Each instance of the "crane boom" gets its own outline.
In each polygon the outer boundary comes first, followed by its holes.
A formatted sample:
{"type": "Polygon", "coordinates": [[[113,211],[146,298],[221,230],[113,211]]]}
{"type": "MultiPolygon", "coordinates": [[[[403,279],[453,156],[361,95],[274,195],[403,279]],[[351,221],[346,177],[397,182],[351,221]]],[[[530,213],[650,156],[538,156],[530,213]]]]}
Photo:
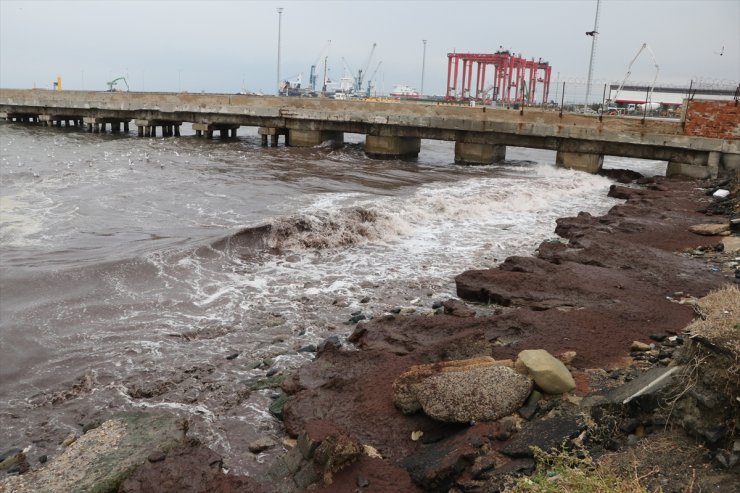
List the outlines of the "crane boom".
{"type": "Polygon", "coordinates": [[[647,50],[653,61],[655,69],[655,74],[648,96],[648,101],[652,99],[652,95],[659,72],[659,66],[652,50],[647,43],[643,43],[629,64],[624,78],[620,84],[612,100],[612,101],[616,101],[631,73],[632,66],[643,51],[647,50]]]}
{"type": "Polygon", "coordinates": [[[119,81],[123,81],[126,87],[126,91],[131,91],[130,90],[129,86],[125,77],[120,77],[106,83],[109,87],[108,91],[113,93],[115,87],[119,81]]]}
{"type": "Polygon", "coordinates": [[[357,90],[360,91],[362,87],[363,79],[363,74],[366,74],[372,59],[375,50],[378,43],[373,43],[371,48],[370,53],[362,70],[358,71],[357,84],[357,90]]]}

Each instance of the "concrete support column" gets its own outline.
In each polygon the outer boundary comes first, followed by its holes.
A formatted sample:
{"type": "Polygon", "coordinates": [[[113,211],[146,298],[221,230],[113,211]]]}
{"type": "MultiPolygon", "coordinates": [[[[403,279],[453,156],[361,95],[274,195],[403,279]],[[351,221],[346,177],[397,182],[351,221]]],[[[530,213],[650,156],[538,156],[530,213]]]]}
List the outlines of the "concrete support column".
{"type": "Polygon", "coordinates": [[[93,133],[93,124],[91,123],[87,123],[87,132],[93,133]]]}
{"type": "Polygon", "coordinates": [[[96,123],[93,124],[93,132],[96,133],[100,133],[101,131],[101,124],[96,122],[96,123]]]}
{"type": "Polygon", "coordinates": [[[704,179],[710,177],[710,170],[709,166],[698,165],[694,164],[683,163],[675,161],[669,161],[666,170],[666,176],[670,177],[675,176],[685,176],[698,179],[704,179]]]}
{"type": "Polygon", "coordinates": [[[710,177],[715,180],[719,174],[720,163],[721,157],[721,152],[715,152],[709,152],[707,165],[708,165],[710,177]]]}
{"type": "Polygon", "coordinates": [[[336,131],[316,130],[309,130],[289,129],[288,132],[287,137],[290,146],[297,147],[311,147],[321,145],[322,143],[330,141],[332,143],[332,147],[339,147],[343,145],[344,141],[344,136],[343,132],[336,131]]]}
{"type": "Polygon", "coordinates": [[[382,136],[366,135],[365,148],[365,154],[372,158],[384,159],[403,158],[412,158],[417,157],[420,151],[420,138],[412,137],[386,136],[382,136]]]}
{"type": "Polygon", "coordinates": [[[286,146],[288,142],[288,139],[286,131],[287,130],[273,127],[258,127],[258,133],[262,138],[263,145],[267,145],[267,139],[269,135],[270,141],[270,145],[275,148],[278,144],[280,134],[283,133],[286,135],[286,146]]]}
{"type": "Polygon", "coordinates": [[[487,164],[491,164],[505,160],[506,146],[502,145],[487,144],[471,143],[456,141],[455,146],[455,163],[460,164],[470,164],[474,165],[487,164]]]}
{"type": "Polygon", "coordinates": [[[236,138],[237,136],[237,128],[232,128],[230,131],[230,137],[232,138],[236,138]]]}
{"type": "Polygon", "coordinates": [[[732,172],[740,173],[740,154],[722,153],[721,158],[721,170],[723,174],[728,174],[732,172]]]}
{"type": "Polygon", "coordinates": [[[123,123],[124,131],[125,133],[129,133],[130,131],[129,121],[124,121],[123,123]]]}
{"type": "Polygon", "coordinates": [[[138,137],[144,137],[144,126],[138,125],[137,126],[137,131],[138,137]]]}
{"type": "Polygon", "coordinates": [[[119,133],[120,131],[120,122],[112,122],[110,123],[111,127],[111,132],[114,133],[119,133]]]}
{"type": "Polygon", "coordinates": [[[265,134],[260,136],[261,138],[261,144],[264,148],[265,147],[268,145],[268,136],[265,134]]]}
{"type": "Polygon", "coordinates": [[[175,136],[180,136],[180,124],[175,124],[174,127],[174,132],[175,136]]]}
{"type": "Polygon", "coordinates": [[[222,139],[228,136],[228,131],[230,130],[223,128],[222,127],[219,131],[220,138],[222,139]]]}
{"type": "Polygon", "coordinates": [[[603,155],[598,154],[575,152],[567,152],[558,150],[556,156],[556,163],[558,167],[583,171],[594,174],[600,170],[603,164],[603,155]]]}
{"type": "Polygon", "coordinates": [[[213,130],[210,130],[210,129],[206,131],[206,137],[209,139],[213,139],[213,134],[214,134],[213,130]]]}
{"type": "Polygon", "coordinates": [[[156,125],[151,125],[150,128],[150,136],[152,137],[156,137],[157,132],[156,128],[157,129],[156,125]]]}

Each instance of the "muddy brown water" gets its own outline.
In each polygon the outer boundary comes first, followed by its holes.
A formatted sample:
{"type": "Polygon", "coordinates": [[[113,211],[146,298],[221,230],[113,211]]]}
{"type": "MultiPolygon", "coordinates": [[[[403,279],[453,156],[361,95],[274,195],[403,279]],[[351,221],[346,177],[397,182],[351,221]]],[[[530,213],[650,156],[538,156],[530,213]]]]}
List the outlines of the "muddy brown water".
{"type": "MultiPolygon", "coordinates": [[[[262,434],[281,436],[281,425],[267,411],[275,390],[248,391],[250,384],[270,371],[286,373],[312,358],[312,353],[297,350],[335,334],[343,339],[353,327],[344,323],[358,310],[372,318],[395,306],[415,306],[419,312],[429,311],[433,301],[455,296],[453,276],[468,268],[494,266],[510,255],[530,255],[541,241],[554,237],[555,219],[585,211],[600,215],[620,201],[606,197],[609,179],[555,168],[553,152],[509,147],[504,165],[467,167],[453,165],[454,143],[424,141],[418,160],[371,160],[363,154],[363,135],[347,135],[344,148],[262,148],[255,129],[241,129],[238,140],[207,140],[188,135],[171,139],[88,134],[78,129],[53,129],[1,122],[0,127],[0,449],[31,447],[28,456],[55,455],[64,437],[119,410],[144,408],[176,413],[191,419],[191,433],[225,457],[225,463],[237,473],[253,473],[271,452],[254,458],[245,445],[262,434]]],[[[660,175],[665,163],[607,158],[606,165],[660,175]]]]}

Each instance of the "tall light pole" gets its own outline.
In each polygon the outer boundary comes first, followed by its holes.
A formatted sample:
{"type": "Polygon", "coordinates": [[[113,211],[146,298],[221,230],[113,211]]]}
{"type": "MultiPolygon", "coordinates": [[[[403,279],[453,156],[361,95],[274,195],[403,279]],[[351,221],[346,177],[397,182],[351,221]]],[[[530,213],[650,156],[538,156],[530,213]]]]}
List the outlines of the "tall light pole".
{"type": "Polygon", "coordinates": [[[586,93],[584,105],[584,108],[588,107],[591,87],[592,77],[592,73],[594,61],[595,49],[597,40],[598,32],[599,15],[600,7],[600,1],[602,0],[597,0],[596,12],[593,31],[586,34],[592,36],[592,44],[590,58],[587,81],[586,93]]]}
{"type": "Polygon", "coordinates": [[[426,49],[427,41],[428,40],[424,39],[422,40],[423,44],[423,55],[422,64],[421,85],[420,93],[422,97],[424,94],[424,85],[425,67],[426,49]]]}
{"type": "Polygon", "coordinates": [[[281,45],[281,23],[283,8],[281,7],[277,9],[279,19],[278,28],[278,41],[277,62],[277,93],[279,96],[280,86],[280,79],[281,45]]]}

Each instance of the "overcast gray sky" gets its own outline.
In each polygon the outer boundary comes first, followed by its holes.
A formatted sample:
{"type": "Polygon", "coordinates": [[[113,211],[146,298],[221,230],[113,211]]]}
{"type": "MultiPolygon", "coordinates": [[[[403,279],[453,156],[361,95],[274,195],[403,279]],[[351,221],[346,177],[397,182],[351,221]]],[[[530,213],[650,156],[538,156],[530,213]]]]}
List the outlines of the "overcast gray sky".
{"type": "MultiPolygon", "coordinates": [[[[337,79],[343,74],[342,57],[354,71],[365,65],[373,43],[378,43],[369,72],[382,60],[377,76],[378,89],[390,90],[398,83],[420,88],[424,38],[427,39],[425,93],[445,94],[448,51],[490,53],[502,46],[527,57],[548,60],[553,67],[553,80],[586,80],[592,39],[584,33],[592,30],[597,0],[443,1],[367,1],[339,0],[331,1],[77,0],[0,0],[0,87],[50,87],[57,74],[62,76],[64,89],[106,90],[106,81],[126,75],[132,91],[236,92],[242,89],[275,93],[278,28],[277,7],[283,7],[281,75],[286,78],[302,74],[306,83],[311,64],[317,62],[330,39],[329,64],[331,76],[337,79]]],[[[660,66],[659,83],[687,84],[692,79],[734,82],[740,81],[740,0],[602,0],[594,75],[595,81],[620,81],[642,42],[648,42],[660,66]]],[[[654,70],[651,58],[646,52],[634,63],[631,81],[652,81],[654,70]]]]}

